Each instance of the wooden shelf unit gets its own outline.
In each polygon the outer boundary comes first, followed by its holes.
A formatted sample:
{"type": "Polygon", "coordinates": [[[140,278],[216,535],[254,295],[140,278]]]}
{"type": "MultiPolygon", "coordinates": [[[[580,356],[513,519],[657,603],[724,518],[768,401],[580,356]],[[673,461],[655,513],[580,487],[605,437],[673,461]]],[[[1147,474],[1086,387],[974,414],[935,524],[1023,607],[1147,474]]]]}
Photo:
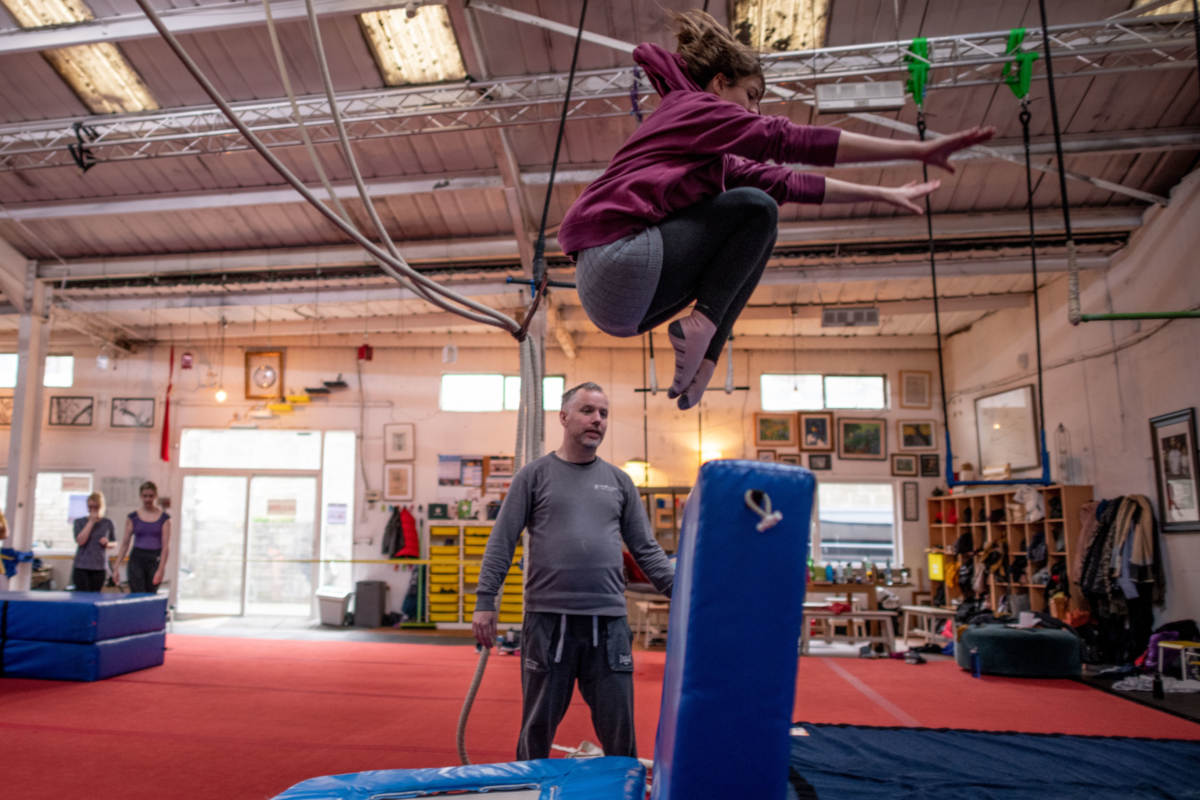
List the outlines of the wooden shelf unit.
{"type": "MultiPolygon", "coordinates": [[[[955,556],[955,545],[961,535],[971,534],[973,551],[979,552],[992,540],[1007,543],[1009,563],[1018,556],[1027,556],[1026,548],[1038,532],[1044,535],[1047,548],[1048,566],[1065,561],[1070,589],[1069,609],[1086,607],[1071,561],[1079,542],[1081,506],[1092,500],[1092,487],[1084,485],[1052,485],[1035,487],[1042,495],[1046,517],[1035,522],[1022,521],[1022,514],[1012,512],[1017,486],[998,486],[990,490],[982,488],[967,493],[927,498],[930,551],[945,553],[946,570],[957,570],[965,557],[955,556]],[[1000,517],[999,510],[1003,510],[1003,518],[993,521],[993,515],[1000,517]],[[1052,509],[1058,512],[1050,517],[1052,509]],[[1062,549],[1055,547],[1061,541],[1062,549]]],[[[1032,584],[1033,573],[1039,570],[1027,562],[1024,574],[1011,580],[990,575],[988,579],[988,598],[992,609],[997,608],[1001,595],[1027,593],[1032,611],[1049,611],[1043,584],[1032,584]]],[[[962,598],[961,588],[947,586],[946,601],[950,606],[962,598]]],[[[984,567],[977,562],[976,569],[984,567]]]]}
{"type": "MultiPolygon", "coordinates": [[[[482,559],[493,524],[476,520],[450,521],[431,523],[429,527],[430,563],[428,589],[429,619],[440,628],[460,628],[470,625],[475,608],[477,587],[482,559]]],[[[520,626],[523,615],[523,543],[518,543],[514,552],[513,563],[505,579],[499,602],[498,622],[505,627],[520,626]]]]}
{"type": "Polygon", "coordinates": [[[678,550],[679,529],[682,523],[683,505],[691,491],[691,487],[668,486],[664,487],[637,487],[645,505],[651,529],[657,541],[666,553],[673,554],[678,550]]]}

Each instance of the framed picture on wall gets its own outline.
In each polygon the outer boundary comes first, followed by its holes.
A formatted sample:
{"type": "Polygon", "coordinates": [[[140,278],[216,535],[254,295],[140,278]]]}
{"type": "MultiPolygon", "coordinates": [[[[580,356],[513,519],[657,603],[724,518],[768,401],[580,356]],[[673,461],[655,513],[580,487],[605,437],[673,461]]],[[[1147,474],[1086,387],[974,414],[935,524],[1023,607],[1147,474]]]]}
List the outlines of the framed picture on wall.
{"type": "Polygon", "coordinates": [[[899,374],[900,391],[899,404],[900,408],[931,408],[932,404],[931,388],[932,374],[928,371],[912,371],[902,370],[899,374]]]}
{"type": "Polygon", "coordinates": [[[936,453],[924,453],[919,455],[920,473],[920,477],[940,477],[940,455],[936,453]]]}
{"type": "Polygon", "coordinates": [[[771,462],[776,461],[776,451],[772,449],[759,449],[756,456],[758,461],[771,462]]]}
{"type": "Polygon", "coordinates": [[[409,461],[413,459],[415,454],[415,423],[394,423],[384,425],[384,461],[409,461]]]}
{"type": "Polygon", "coordinates": [[[784,453],[778,455],[778,461],[782,463],[800,466],[802,465],[801,458],[801,454],[797,453],[784,453]]]}
{"type": "Polygon", "coordinates": [[[891,456],[891,474],[895,476],[918,476],[918,471],[917,454],[897,453],[891,456]]]}
{"type": "Polygon", "coordinates": [[[886,421],[881,418],[861,418],[839,417],[837,421],[837,449],[839,458],[855,460],[887,460],[886,434],[886,421]]]}
{"type": "Polygon", "coordinates": [[[12,419],[14,406],[14,398],[11,396],[2,396],[0,399],[0,427],[10,427],[12,423],[12,419]]]}
{"type": "Polygon", "coordinates": [[[936,427],[933,420],[901,420],[897,422],[898,428],[898,447],[905,450],[932,450],[937,448],[935,436],[936,427]]]}
{"type": "Polygon", "coordinates": [[[834,448],[833,414],[829,412],[799,412],[800,436],[800,448],[805,451],[820,452],[832,452],[834,448]]]}
{"type": "Polygon", "coordinates": [[[790,447],[797,447],[796,413],[781,413],[755,412],[754,417],[754,445],[759,448],[790,447]]]}
{"type": "Polygon", "coordinates": [[[1194,409],[1188,408],[1183,410],[1150,418],[1150,425],[1156,476],[1160,526],[1163,532],[1200,531],[1200,486],[1197,475],[1198,467],[1196,431],[1194,409]]]}
{"type": "Polygon", "coordinates": [[[94,398],[86,396],[51,396],[49,402],[48,425],[53,426],[88,427],[93,424],[94,408],[94,398]]]}
{"type": "Polygon", "coordinates": [[[903,521],[919,521],[919,492],[918,483],[914,481],[905,481],[902,487],[902,513],[903,521]]]}
{"type": "Polygon", "coordinates": [[[815,471],[831,470],[832,454],[810,454],[808,457],[809,469],[815,471]]]}
{"type": "Polygon", "coordinates": [[[117,397],[112,399],[110,413],[110,427],[117,428],[153,428],[155,423],[155,398],[139,398],[117,397]]]}
{"type": "Polygon", "coordinates": [[[245,353],[245,399],[280,400],[284,397],[284,354],[282,350],[249,348],[245,353]]]}
{"type": "Polygon", "coordinates": [[[384,500],[394,502],[412,500],[414,495],[413,474],[413,463],[389,463],[384,465],[384,500]]]}

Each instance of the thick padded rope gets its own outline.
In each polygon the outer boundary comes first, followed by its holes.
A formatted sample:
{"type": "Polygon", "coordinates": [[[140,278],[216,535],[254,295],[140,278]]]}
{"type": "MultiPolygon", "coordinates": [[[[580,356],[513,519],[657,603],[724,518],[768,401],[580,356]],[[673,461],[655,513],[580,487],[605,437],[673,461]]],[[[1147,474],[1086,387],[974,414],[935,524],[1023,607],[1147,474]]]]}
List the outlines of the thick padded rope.
{"type": "Polygon", "coordinates": [[[269,165],[320,213],[379,261],[385,272],[397,280],[397,270],[416,282],[466,308],[446,308],[468,319],[502,328],[514,333],[519,329],[519,324],[508,316],[449,290],[413,269],[402,259],[395,259],[361,234],[355,227],[344,220],[318,200],[308,189],[244,124],[184,49],[147,0],[135,0],[168,45],[208,96],[252,147],[266,160],[269,165]]]}

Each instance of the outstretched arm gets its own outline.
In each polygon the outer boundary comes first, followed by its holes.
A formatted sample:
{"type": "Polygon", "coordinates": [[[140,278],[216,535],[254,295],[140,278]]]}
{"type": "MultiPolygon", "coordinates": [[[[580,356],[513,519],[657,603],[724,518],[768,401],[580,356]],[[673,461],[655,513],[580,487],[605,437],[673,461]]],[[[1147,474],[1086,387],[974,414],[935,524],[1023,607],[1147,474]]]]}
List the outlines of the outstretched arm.
{"type": "Polygon", "coordinates": [[[882,201],[917,214],[923,214],[924,210],[921,199],[935,190],[941,185],[939,180],[924,182],[912,182],[896,187],[859,184],[826,177],[823,203],[841,203],[882,201]]]}
{"type": "Polygon", "coordinates": [[[835,164],[861,163],[900,159],[908,159],[939,167],[951,173],[955,171],[949,162],[950,156],[964,149],[987,141],[995,135],[995,128],[978,126],[926,141],[896,140],[843,131],[838,140],[835,164]]]}

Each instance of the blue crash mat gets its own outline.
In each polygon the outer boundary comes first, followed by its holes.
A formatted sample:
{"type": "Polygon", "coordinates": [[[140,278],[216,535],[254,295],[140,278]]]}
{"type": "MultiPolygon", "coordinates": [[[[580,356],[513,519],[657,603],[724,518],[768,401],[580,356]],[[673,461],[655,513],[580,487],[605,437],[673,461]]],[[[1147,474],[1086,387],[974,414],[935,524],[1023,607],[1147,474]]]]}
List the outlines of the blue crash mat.
{"type": "MultiPolygon", "coordinates": [[[[786,792],[789,745],[805,584],[805,568],[815,480],[808,470],[795,466],[747,461],[712,461],[703,466],[685,509],[670,614],[662,703],[656,743],[652,795],[655,800],[729,800],[782,798],[786,792]],[[746,502],[746,492],[762,492],[782,518],[775,526],[759,531],[760,516],[746,502]]],[[[755,504],[766,510],[766,499],[760,496],[755,504]]]]}
{"type": "Polygon", "coordinates": [[[164,630],[168,601],[166,595],[94,593],[57,591],[24,591],[20,592],[0,592],[0,637],[24,640],[69,642],[94,642],[137,634],[164,630]]]}
{"type": "Polygon", "coordinates": [[[32,641],[11,638],[0,641],[0,674],[7,677],[86,681],[94,681],[161,664],[164,660],[165,632],[158,631],[88,643],[32,641]]]}
{"type": "Polygon", "coordinates": [[[950,730],[802,724],[808,735],[791,738],[791,765],[793,772],[793,797],[826,799],[851,798],[858,800],[943,800],[948,796],[987,800],[1124,800],[1131,798],[1200,798],[1200,741],[1166,740],[950,730]]]}
{"type": "Polygon", "coordinates": [[[637,759],[622,757],[601,757],[584,759],[544,759],[531,761],[406,770],[384,770],[317,777],[302,782],[277,795],[273,800],[366,800],[377,797],[420,797],[431,794],[493,791],[501,798],[504,790],[538,790],[541,800],[642,800],[645,794],[645,769],[637,759]]]}

